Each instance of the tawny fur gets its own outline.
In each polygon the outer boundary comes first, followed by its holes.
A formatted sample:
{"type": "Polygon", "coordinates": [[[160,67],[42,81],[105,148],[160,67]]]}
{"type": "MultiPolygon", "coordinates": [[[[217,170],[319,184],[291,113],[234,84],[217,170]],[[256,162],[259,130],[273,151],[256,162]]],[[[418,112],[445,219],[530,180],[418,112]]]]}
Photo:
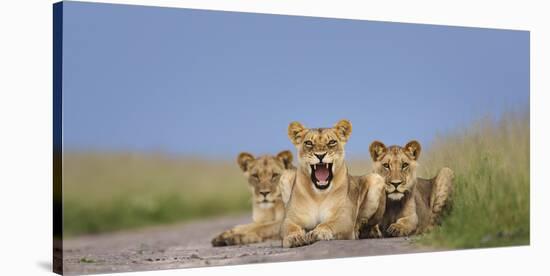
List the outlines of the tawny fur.
{"type": "Polygon", "coordinates": [[[283,247],[296,247],[306,245],[321,240],[344,239],[356,239],[358,222],[367,223],[370,218],[377,215],[380,198],[380,192],[383,188],[383,179],[375,174],[361,177],[354,177],[350,176],[344,161],[344,147],[351,134],[351,123],[346,120],[341,120],[332,128],[307,129],[298,122],[294,122],[289,125],[288,136],[297,149],[299,166],[294,175],[286,176],[286,183],[280,183],[286,192],[284,197],[287,202],[286,214],[281,230],[282,243],[283,247]],[[323,163],[331,163],[332,179],[328,185],[321,189],[313,183],[311,165],[321,164],[321,158],[323,163]],[[369,191],[373,191],[369,196],[369,191]]]}
{"type": "Polygon", "coordinates": [[[291,151],[282,151],[276,156],[267,155],[256,158],[248,153],[241,153],[238,157],[237,162],[247,178],[252,193],[253,205],[252,223],[237,226],[222,233],[215,237],[212,241],[212,245],[217,246],[236,245],[262,242],[267,240],[280,238],[280,229],[284,216],[285,209],[282,197],[282,190],[279,186],[279,182],[296,170],[292,164],[293,157],[291,151]]]}
{"type": "Polygon", "coordinates": [[[386,147],[383,143],[376,141],[370,145],[370,151],[373,162],[373,171],[384,177],[386,197],[385,213],[379,226],[380,236],[405,236],[425,232],[439,223],[443,212],[450,207],[450,200],[453,188],[452,181],[454,177],[453,171],[448,168],[441,169],[435,178],[429,179],[418,178],[416,175],[418,158],[421,150],[420,144],[416,141],[409,142],[404,147],[396,146],[386,147]]]}
{"type": "Polygon", "coordinates": [[[373,173],[364,176],[356,177],[359,184],[358,188],[356,192],[357,196],[357,206],[359,207],[357,210],[355,232],[357,238],[374,238],[383,237],[378,225],[382,220],[385,212],[386,204],[386,195],[384,187],[384,179],[378,174],[373,173]]]}

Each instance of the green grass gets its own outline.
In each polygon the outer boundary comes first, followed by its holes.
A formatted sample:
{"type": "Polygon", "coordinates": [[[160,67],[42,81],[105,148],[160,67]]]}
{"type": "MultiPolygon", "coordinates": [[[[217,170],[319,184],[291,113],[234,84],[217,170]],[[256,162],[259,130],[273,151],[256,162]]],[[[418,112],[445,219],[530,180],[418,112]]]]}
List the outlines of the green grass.
{"type": "Polygon", "coordinates": [[[64,236],[105,232],[151,225],[177,222],[217,215],[249,211],[251,205],[246,180],[236,164],[230,161],[217,161],[170,157],[160,154],[103,153],[98,152],[72,152],[64,155],[63,188],[63,198],[64,236]]]}
{"type": "Polygon", "coordinates": [[[427,245],[454,248],[472,248],[502,246],[529,245],[530,219],[529,136],[529,120],[528,113],[509,113],[499,121],[486,119],[463,131],[439,137],[423,154],[420,161],[422,165],[420,174],[430,178],[443,166],[447,166],[455,170],[455,193],[453,199],[452,210],[444,220],[441,226],[433,231],[420,237],[418,242],[427,245]]]}

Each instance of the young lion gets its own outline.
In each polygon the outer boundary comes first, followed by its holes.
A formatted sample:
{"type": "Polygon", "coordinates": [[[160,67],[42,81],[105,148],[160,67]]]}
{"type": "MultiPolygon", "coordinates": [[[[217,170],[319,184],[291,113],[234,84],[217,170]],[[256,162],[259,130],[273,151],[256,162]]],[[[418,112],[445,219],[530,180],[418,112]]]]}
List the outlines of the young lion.
{"type": "Polygon", "coordinates": [[[292,122],[288,129],[288,136],[297,149],[299,164],[298,168],[292,180],[293,184],[286,210],[286,214],[281,230],[282,243],[283,247],[296,247],[306,245],[320,240],[343,239],[355,239],[356,235],[358,215],[360,213],[361,223],[366,223],[368,219],[377,212],[381,196],[368,196],[369,192],[383,194],[383,180],[380,176],[373,174],[359,178],[351,177],[344,162],[344,147],[350,136],[352,128],[351,123],[346,120],[341,120],[333,128],[322,128],[308,129],[298,122],[292,122]],[[365,205],[361,199],[374,199],[365,205]],[[370,189],[377,186],[378,184],[379,189],[370,189]],[[358,210],[361,205],[361,211],[358,210]]]}
{"type": "Polygon", "coordinates": [[[449,205],[449,201],[452,191],[452,182],[454,175],[453,171],[448,168],[441,169],[436,177],[431,179],[424,179],[416,177],[417,162],[421,149],[420,144],[416,141],[411,141],[403,147],[397,146],[386,147],[382,142],[374,141],[370,146],[370,153],[374,162],[373,167],[374,171],[385,178],[385,188],[387,196],[385,212],[382,221],[379,225],[380,235],[387,236],[404,236],[421,233],[431,228],[438,223],[442,213],[449,205]]]}
{"type": "Polygon", "coordinates": [[[237,161],[244,174],[248,179],[249,186],[251,190],[253,199],[253,222],[249,224],[239,225],[216,236],[212,241],[212,246],[221,246],[253,243],[260,242],[271,239],[278,239],[280,236],[280,228],[284,215],[284,206],[279,185],[279,181],[283,174],[289,174],[287,171],[295,170],[292,161],[293,157],[291,151],[283,151],[275,156],[266,155],[256,158],[248,153],[244,153],[239,154],[237,161]]]}

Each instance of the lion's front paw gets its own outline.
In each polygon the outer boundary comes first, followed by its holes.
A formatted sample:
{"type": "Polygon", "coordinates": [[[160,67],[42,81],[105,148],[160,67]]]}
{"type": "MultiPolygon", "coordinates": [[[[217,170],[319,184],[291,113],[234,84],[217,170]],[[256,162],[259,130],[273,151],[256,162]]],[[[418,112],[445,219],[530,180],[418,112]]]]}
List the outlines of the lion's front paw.
{"type": "Polygon", "coordinates": [[[240,235],[240,240],[241,244],[247,244],[263,242],[264,240],[264,239],[255,233],[246,233],[248,234],[244,234],[240,235]]]}
{"type": "Polygon", "coordinates": [[[406,236],[410,234],[410,230],[405,226],[403,224],[397,223],[392,223],[388,228],[386,232],[391,236],[395,237],[399,237],[406,236]]]}
{"type": "Polygon", "coordinates": [[[282,243],[283,247],[287,248],[296,247],[307,245],[305,234],[302,232],[298,232],[296,233],[292,233],[284,237],[282,243]]]}
{"type": "Polygon", "coordinates": [[[309,244],[313,243],[317,241],[327,240],[331,240],[335,238],[331,230],[324,227],[316,227],[316,228],[306,234],[306,242],[309,244]]]}
{"type": "Polygon", "coordinates": [[[257,242],[259,242],[262,240],[256,235],[247,235],[243,233],[239,233],[232,230],[228,230],[220,234],[214,238],[211,242],[213,246],[226,246],[239,245],[257,242]]]}
{"type": "Polygon", "coordinates": [[[229,230],[220,234],[214,238],[213,238],[211,242],[213,246],[225,246],[232,245],[236,244],[236,234],[233,233],[233,231],[229,230]]]}

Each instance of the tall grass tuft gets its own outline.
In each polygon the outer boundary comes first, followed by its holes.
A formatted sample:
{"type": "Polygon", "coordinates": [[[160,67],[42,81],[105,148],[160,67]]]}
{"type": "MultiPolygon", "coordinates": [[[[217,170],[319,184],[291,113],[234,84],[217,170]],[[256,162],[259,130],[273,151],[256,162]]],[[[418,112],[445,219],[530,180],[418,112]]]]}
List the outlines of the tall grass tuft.
{"type": "Polygon", "coordinates": [[[529,244],[530,238],[530,169],[529,112],[507,113],[501,120],[484,119],[465,130],[437,137],[435,141],[423,155],[419,174],[428,177],[433,177],[442,166],[451,167],[455,173],[455,187],[451,211],[440,227],[420,237],[419,242],[427,245],[454,248],[470,248],[521,245],[529,244]]]}

